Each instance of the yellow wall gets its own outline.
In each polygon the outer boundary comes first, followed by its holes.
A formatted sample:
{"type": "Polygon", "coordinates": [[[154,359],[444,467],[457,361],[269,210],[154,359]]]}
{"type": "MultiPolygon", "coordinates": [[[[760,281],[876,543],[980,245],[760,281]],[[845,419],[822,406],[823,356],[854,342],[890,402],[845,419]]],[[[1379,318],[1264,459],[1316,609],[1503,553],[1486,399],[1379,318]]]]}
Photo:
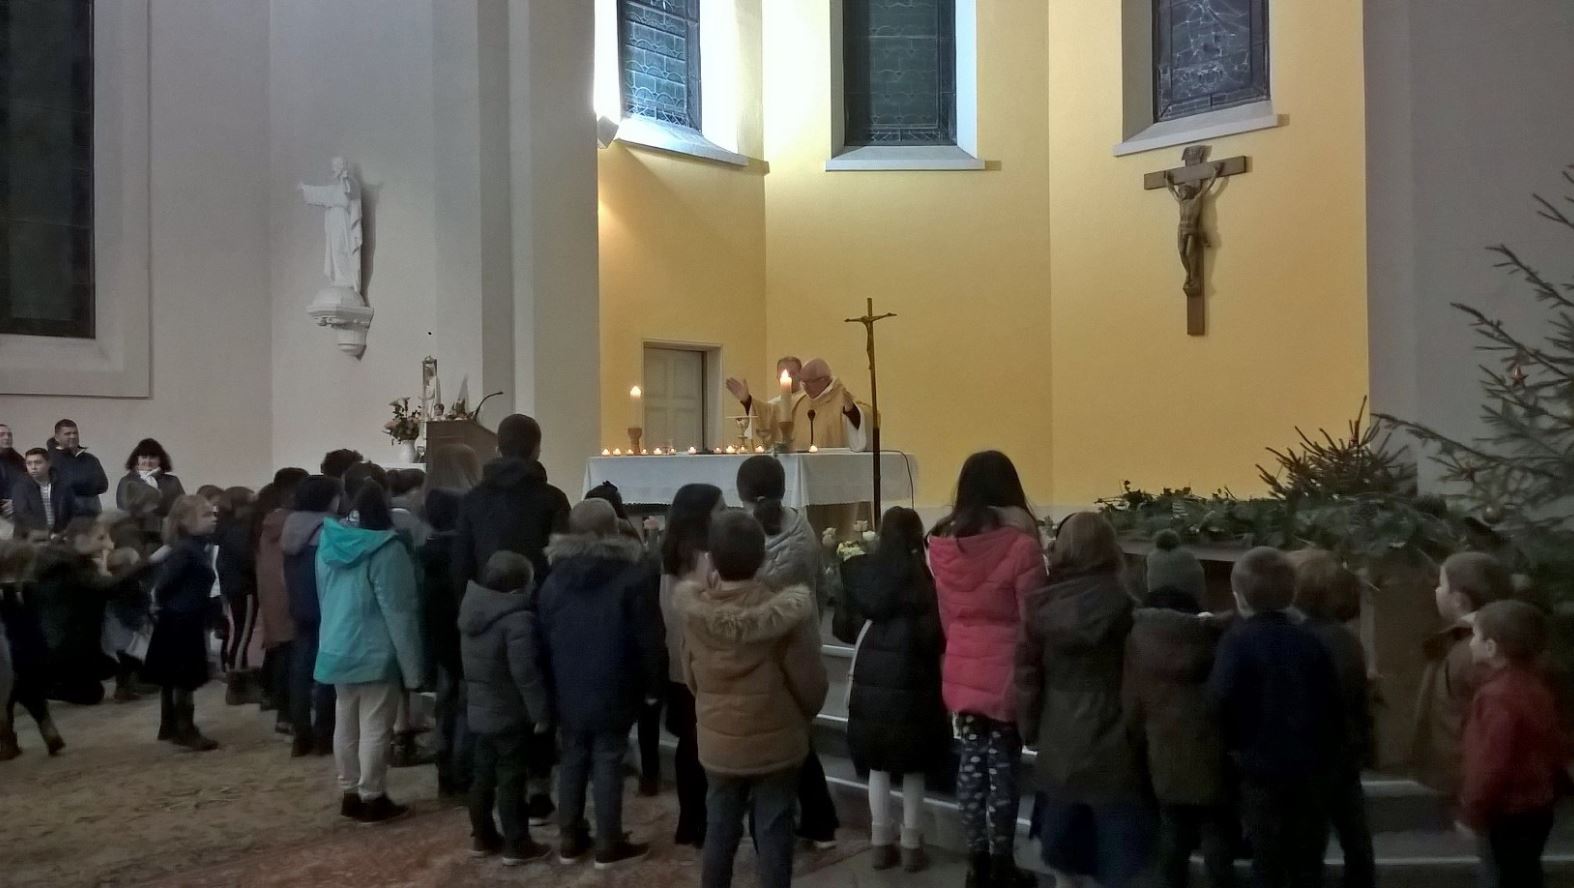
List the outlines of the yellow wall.
{"type": "MultiPolygon", "coordinates": [[[[711,371],[718,390],[725,377],[754,375],[764,362],[765,294],[764,163],[738,167],[616,142],[598,154],[598,170],[601,330],[602,440],[608,448],[625,442],[630,410],[629,387],[642,383],[644,342],[661,342],[721,347],[722,367],[711,371]]],[[[763,154],[760,109],[760,0],[706,0],[702,7],[714,45],[731,54],[731,76],[712,86],[705,108],[707,130],[722,128],[727,146],[755,159],[763,154]],[[719,25],[732,31],[724,37],[715,30],[719,25]]],[[[736,403],[723,397],[723,412],[737,412],[736,403]]],[[[733,426],[723,423],[721,435],[733,434],[733,426]]],[[[708,81],[725,79],[708,68],[708,81]]],[[[598,66],[612,61],[598,57],[598,66]]]]}
{"type": "Polygon", "coordinates": [[[1253,170],[1220,188],[1207,224],[1217,248],[1208,255],[1208,334],[1186,337],[1182,273],[1175,252],[1177,209],[1167,192],[1141,190],[1143,172],[1179,165],[1179,147],[1114,159],[1109,150],[1121,133],[1120,3],[1053,2],[1049,28],[1051,246],[1054,500],[1066,504],[1118,490],[1123,478],[1146,487],[1191,485],[1207,491],[1225,484],[1241,495],[1260,488],[1254,465],[1265,460],[1264,446],[1292,443],[1293,427],[1342,429],[1367,390],[1362,20],[1360,3],[1278,3],[1270,15],[1274,104],[1289,124],[1274,129],[1212,140],[1214,159],[1249,154],[1253,170]]]}
{"type": "Polygon", "coordinates": [[[821,353],[859,392],[867,388],[859,330],[839,323],[873,295],[879,308],[902,314],[881,327],[882,398],[888,446],[913,450],[922,464],[919,504],[945,503],[962,459],[977,448],[998,447],[1016,458],[1032,497],[1041,504],[1075,505],[1118,490],[1121,482],[1252,490],[1264,446],[1290,441],[1293,427],[1339,426],[1366,391],[1362,55],[1359,5],[1279,4],[1272,23],[1275,102],[1291,123],[1275,130],[1213,140],[1215,157],[1250,154],[1254,170],[1221,188],[1211,229],[1220,248],[1210,255],[1210,332],[1204,339],[1187,337],[1175,243],[1176,208],[1167,193],[1142,190],[1142,172],[1179,164],[1179,148],[1116,159],[1110,149],[1122,137],[1120,2],[979,2],[979,149],[992,168],[982,172],[824,172],[829,135],[829,10],[822,2],[765,5],[767,352],[821,353]]]}
{"type": "Polygon", "coordinates": [[[1048,327],[1050,322],[1050,192],[1047,165],[1048,109],[1044,2],[980,1],[980,149],[996,169],[978,172],[824,172],[830,139],[829,4],[824,2],[766,3],[765,62],[767,257],[767,352],[824,356],[857,394],[869,391],[862,328],[841,321],[862,313],[865,297],[874,297],[877,309],[901,315],[878,326],[885,446],[914,451],[920,464],[919,504],[944,502],[963,458],[976,449],[995,446],[1017,456],[1030,490],[1043,497],[1051,488],[1048,327]]]}
{"type": "Polygon", "coordinates": [[[730,167],[615,143],[599,157],[599,239],[600,243],[602,436],[605,447],[626,441],[630,386],[641,383],[644,341],[664,341],[721,346],[722,367],[718,376],[751,374],[763,362],[765,321],[764,300],[765,241],[762,170],[730,167]]]}
{"type": "Polygon", "coordinates": [[[1118,490],[1121,482],[1252,491],[1264,447],[1291,441],[1294,427],[1341,427],[1366,391],[1364,148],[1360,6],[1280,3],[1273,17],[1274,102],[1290,123],[1277,129],[1212,140],[1215,158],[1250,154],[1253,171],[1220,187],[1208,228],[1218,247],[1209,257],[1209,334],[1187,337],[1171,197],[1141,189],[1142,173],[1179,164],[1179,147],[1118,159],[1109,150],[1121,137],[1120,2],[984,0],[978,3],[979,144],[989,169],[979,172],[826,172],[830,110],[830,3],[792,1],[757,6],[763,50],[763,153],[770,171],[741,170],[617,146],[601,153],[603,435],[620,436],[642,338],[716,342],[726,345],[726,370],[765,384],[776,355],[824,356],[858,394],[868,388],[861,327],[841,323],[873,296],[878,308],[901,316],[880,326],[886,446],[914,451],[921,465],[919,505],[946,503],[960,462],[973,450],[996,446],[1016,458],[1032,497],[1042,505],[1075,505],[1118,490]]]}

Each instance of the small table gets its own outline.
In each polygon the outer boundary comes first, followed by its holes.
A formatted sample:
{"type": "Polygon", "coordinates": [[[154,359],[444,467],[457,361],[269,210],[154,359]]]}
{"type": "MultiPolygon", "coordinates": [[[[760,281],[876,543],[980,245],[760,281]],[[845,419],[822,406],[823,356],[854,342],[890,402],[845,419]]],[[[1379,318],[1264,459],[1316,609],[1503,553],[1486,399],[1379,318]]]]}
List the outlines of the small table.
{"type": "MultiPolygon", "coordinates": [[[[738,506],[736,479],[739,466],[754,453],[735,454],[662,455],[593,457],[587,461],[584,480],[584,492],[606,481],[614,484],[627,504],[668,506],[679,488],[688,483],[710,483],[721,489],[728,505],[738,506]]],[[[869,502],[872,498],[873,455],[843,450],[828,450],[815,453],[777,454],[786,474],[784,505],[797,509],[811,506],[869,502]]],[[[889,505],[913,502],[916,479],[916,460],[902,452],[883,452],[882,458],[882,502],[889,505]]]]}

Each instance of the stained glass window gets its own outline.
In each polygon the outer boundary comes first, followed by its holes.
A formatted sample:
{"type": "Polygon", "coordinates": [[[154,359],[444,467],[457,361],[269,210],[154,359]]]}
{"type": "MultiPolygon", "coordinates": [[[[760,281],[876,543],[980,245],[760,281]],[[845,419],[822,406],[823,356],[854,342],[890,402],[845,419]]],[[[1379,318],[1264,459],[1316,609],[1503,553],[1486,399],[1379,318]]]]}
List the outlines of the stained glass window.
{"type": "Polygon", "coordinates": [[[1268,99],[1269,94],[1267,0],[1154,0],[1154,104],[1156,121],[1163,121],[1268,99]]]}
{"type": "Polygon", "coordinates": [[[955,145],[956,141],[955,0],[844,0],[844,143],[849,146],[955,145]]]}
{"type": "Polygon", "coordinates": [[[88,338],[94,336],[92,233],[93,209],[92,0],[0,0],[0,333],[88,338]]]}
{"type": "Polygon", "coordinates": [[[625,114],[654,120],[696,130],[701,129],[700,74],[700,0],[618,0],[618,29],[622,95],[625,114]]]}

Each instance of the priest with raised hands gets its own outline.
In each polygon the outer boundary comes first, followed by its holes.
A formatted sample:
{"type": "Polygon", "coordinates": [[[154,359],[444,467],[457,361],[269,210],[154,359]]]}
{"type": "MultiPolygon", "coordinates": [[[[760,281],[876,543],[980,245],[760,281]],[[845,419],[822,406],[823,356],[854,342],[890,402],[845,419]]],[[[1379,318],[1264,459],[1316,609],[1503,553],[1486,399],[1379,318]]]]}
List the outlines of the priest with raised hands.
{"type": "Polygon", "coordinates": [[[794,452],[805,452],[813,445],[821,449],[845,448],[857,452],[863,452],[868,445],[866,406],[856,401],[836,377],[825,359],[814,359],[799,368],[796,358],[783,358],[778,364],[780,394],[767,402],[754,397],[745,381],[730,377],[726,383],[729,392],[738,399],[753,419],[756,440],[768,447],[780,443],[783,421],[792,423],[787,449],[794,452]]]}

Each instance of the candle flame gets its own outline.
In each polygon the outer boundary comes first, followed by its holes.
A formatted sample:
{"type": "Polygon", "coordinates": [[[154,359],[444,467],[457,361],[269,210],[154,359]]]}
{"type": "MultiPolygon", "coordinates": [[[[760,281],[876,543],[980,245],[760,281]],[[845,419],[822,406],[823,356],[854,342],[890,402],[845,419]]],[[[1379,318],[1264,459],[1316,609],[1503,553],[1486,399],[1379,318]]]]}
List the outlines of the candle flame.
{"type": "Polygon", "coordinates": [[[630,393],[631,398],[638,398],[642,397],[642,390],[640,386],[636,385],[631,388],[630,393]]]}
{"type": "Polygon", "coordinates": [[[791,374],[787,370],[783,370],[780,375],[779,379],[780,383],[784,386],[790,385],[792,382],[791,374]]]}

